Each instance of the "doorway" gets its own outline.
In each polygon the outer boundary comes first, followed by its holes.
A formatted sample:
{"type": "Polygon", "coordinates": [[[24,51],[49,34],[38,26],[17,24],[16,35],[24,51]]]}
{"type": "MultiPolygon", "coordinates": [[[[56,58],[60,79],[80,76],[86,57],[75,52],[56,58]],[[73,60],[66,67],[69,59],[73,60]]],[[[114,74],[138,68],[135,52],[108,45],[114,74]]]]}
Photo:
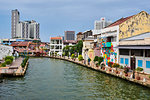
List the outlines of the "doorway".
{"type": "Polygon", "coordinates": [[[132,60],[130,60],[131,70],[135,70],[136,64],[136,58],[134,57],[129,58],[132,60]]]}

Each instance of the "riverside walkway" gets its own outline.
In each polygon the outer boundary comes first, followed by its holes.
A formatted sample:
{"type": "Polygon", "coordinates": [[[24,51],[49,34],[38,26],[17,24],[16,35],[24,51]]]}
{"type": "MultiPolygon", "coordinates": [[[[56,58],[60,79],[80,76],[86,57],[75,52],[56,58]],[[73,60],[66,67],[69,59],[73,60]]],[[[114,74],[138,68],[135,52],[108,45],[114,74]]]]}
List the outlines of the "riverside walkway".
{"type": "MultiPolygon", "coordinates": [[[[61,57],[47,56],[42,56],[44,57],[58,59],[64,60],[78,64],[91,69],[97,71],[110,75],[115,77],[129,81],[140,85],[145,86],[150,88],[150,81],[149,74],[142,72],[144,73],[139,73],[139,74],[141,77],[141,79],[139,80],[132,78],[132,72],[130,72],[129,71],[128,76],[125,76],[124,70],[122,69],[120,69],[118,68],[119,73],[116,73],[116,69],[115,68],[111,68],[111,72],[110,69],[110,67],[105,66],[105,68],[101,69],[100,66],[96,67],[96,65],[92,62],[91,61],[88,65],[88,62],[84,63],[84,59],[83,61],[79,61],[78,59],[73,59],[66,57],[61,57]]],[[[138,75],[136,71],[135,73],[135,77],[138,75]]]]}
{"type": "Polygon", "coordinates": [[[26,70],[27,65],[26,67],[25,65],[25,68],[22,68],[21,64],[23,60],[23,59],[24,58],[20,57],[16,59],[12,62],[12,64],[5,67],[1,67],[0,70],[0,75],[5,76],[10,76],[8,75],[15,76],[23,76],[26,70]]]}

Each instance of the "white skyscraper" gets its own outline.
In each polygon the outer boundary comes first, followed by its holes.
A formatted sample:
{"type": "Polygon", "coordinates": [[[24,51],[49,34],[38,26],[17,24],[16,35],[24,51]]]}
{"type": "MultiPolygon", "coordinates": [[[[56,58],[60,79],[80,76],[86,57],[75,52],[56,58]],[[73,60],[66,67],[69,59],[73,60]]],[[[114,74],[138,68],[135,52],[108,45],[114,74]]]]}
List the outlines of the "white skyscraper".
{"type": "Polygon", "coordinates": [[[27,21],[23,22],[19,22],[17,25],[17,37],[20,38],[25,39],[29,39],[30,37],[30,26],[29,22],[25,22],[27,21]]]}
{"type": "Polygon", "coordinates": [[[113,22],[109,21],[106,21],[105,18],[101,18],[101,20],[96,20],[94,24],[94,30],[98,30],[102,29],[107,26],[111,24],[113,22]]]}
{"type": "Polygon", "coordinates": [[[38,23],[35,21],[27,21],[23,22],[19,22],[17,25],[17,36],[18,38],[27,39],[39,39],[39,23],[38,23]]]}
{"type": "Polygon", "coordinates": [[[39,36],[39,23],[38,23],[35,21],[34,20],[30,21],[23,21],[25,22],[19,21],[20,14],[19,16],[19,12],[16,8],[16,10],[12,10],[12,38],[16,38],[27,39],[40,39],[39,36]]]}
{"type": "Polygon", "coordinates": [[[30,38],[35,39],[39,39],[39,23],[37,23],[37,22],[32,20],[30,24],[30,38]]]}

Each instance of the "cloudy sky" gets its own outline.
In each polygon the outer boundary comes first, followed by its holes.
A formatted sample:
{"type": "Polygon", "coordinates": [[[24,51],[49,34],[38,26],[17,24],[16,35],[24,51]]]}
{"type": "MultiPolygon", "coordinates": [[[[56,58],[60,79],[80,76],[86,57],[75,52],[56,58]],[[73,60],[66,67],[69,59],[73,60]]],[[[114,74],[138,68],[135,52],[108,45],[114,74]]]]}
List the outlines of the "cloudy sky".
{"type": "Polygon", "coordinates": [[[81,31],[82,32],[86,30],[93,29],[94,27],[94,22],[95,20],[99,20],[101,17],[105,17],[106,19],[114,21],[122,17],[126,17],[131,15],[136,14],[143,10],[149,13],[150,13],[150,0],[0,0],[0,38],[10,38],[11,36],[11,10],[16,9],[18,9],[20,13],[20,18],[22,21],[27,20],[35,20],[40,23],[40,37],[42,41],[49,41],[49,37],[52,36],[57,36],[61,35],[62,36],[64,35],[64,31],[68,30],[72,30],[76,31],[76,33],[81,31]]]}

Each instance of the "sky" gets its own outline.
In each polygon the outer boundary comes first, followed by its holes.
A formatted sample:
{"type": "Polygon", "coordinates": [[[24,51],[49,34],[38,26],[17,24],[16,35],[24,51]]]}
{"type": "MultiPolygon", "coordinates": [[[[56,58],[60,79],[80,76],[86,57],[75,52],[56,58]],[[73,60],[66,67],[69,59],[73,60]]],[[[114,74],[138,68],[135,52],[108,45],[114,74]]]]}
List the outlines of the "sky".
{"type": "Polygon", "coordinates": [[[90,30],[94,29],[94,21],[96,20],[100,20],[101,16],[106,18],[106,20],[110,20],[113,22],[123,17],[125,17],[133,15],[138,13],[142,11],[145,11],[150,14],[150,0],[0,0],[0,38],[11,38],[11,10],[18,9],[20,13],[20,19],[21,21],[30,20],[34,20],[40,23],[40,37],[43,42],[49,42],[49,38],[55,36],[64,36],[64,31],[70,30],[71,31],[75,31],[75,33],[82,32],[87,31],[85,30],[90,30]]]}

